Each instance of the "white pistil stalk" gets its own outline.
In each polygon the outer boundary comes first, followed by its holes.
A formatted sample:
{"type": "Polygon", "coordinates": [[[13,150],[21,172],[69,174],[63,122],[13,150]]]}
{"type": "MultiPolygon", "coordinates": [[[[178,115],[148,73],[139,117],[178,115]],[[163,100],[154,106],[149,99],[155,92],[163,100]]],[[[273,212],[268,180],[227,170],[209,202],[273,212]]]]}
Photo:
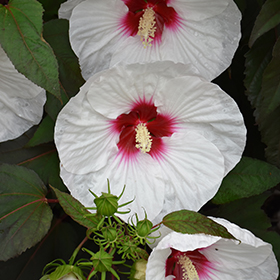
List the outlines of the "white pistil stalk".
{"type": "Polygon", "coordinates": [[[178,259],[177,263],[181,265],[182,266],[183,276],[183,280],[199,280],[199,277],[195,267],[192,262],[187,256],[183,255],[181,255],[178,259]]]}
{"type": "Polygon", "coordinates": [[[144,47],[145,48],[152,45],[151,42],[152,42],[155,35],[156,28],[155,25],[156,23],[155,18],[155,14],[154,10],[150,7],[146,8],[143,15],[140,19],[139,22],[138,31],[137,35],[139,35],[141,40],[144,47]]]}
{"type": "Polygon", "coordinates": [[[140,149],[143,153],[149,152],[151,150],[152,140],[149,132],[146,126],[146,124],[140,123],[139,123],[136,128],[135,130],[136,132],[136,148],[140,149]]]}

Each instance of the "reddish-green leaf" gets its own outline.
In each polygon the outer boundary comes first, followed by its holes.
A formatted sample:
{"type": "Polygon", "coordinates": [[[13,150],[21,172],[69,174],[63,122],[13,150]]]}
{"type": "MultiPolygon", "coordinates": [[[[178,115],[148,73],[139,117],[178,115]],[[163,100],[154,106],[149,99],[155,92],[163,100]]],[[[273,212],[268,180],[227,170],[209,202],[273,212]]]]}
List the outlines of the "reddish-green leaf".
{"type": "Polygon", "coordinates": [[[38,1],[32,0],[10,0],[7,5],[0,5],[0,41],[1,45],[18,71],[20,72],[36,84],[40,86],[56,96],[56,97],[60,97],[60,91],[58,79],[58,68],[56,59],[51,48],[42,37],[42,18],[43,10],[42,6],[38,1]]]}
{"type": "Polygon", "coordinates": [[[264,4],[255,22],[254,28],[253,28],[249,42],[249,46],[251,47],[258,38],[265,33],[276,26],[280,23],[280,1],[278,0],[267,0],[264,4]]]}
{"type": "Polygon", "coordinates": [[[225,177],[219,190],[215,196],[212,200],[214,203],[219,204],[227,203],[241,198],[249,197],[255,195],[260,194],[269,189],[277,185],[280,181],[280,170],[275,166],[260,160],[244,157],[242,159],[230,173],[225,177]]]}
{"type": "Polygon", "coordinates": [[[52,218],[52,212],[45,197],[47,191],[43,183],[35,172],[26,168],[13,165],[1,164],[0,169],[1,195],[0,193],[0,232],[1,236],[0,241],[0,259],[5,261],[24,252],[28,248],[32,247],[44,237],[48,230],[49,230],[52,218]]]}
{"type": "MultiPolygon", "coordinates": [[[[66,214],[67,214],[74,220],[83,226],[87,228],[96,228],[100,220],[98,216],[92,215],[88,216],[88,214],[91,214],[81,203],[70,195],[64,192],[62,192],[55,188],[52,188],[54,191],[58,199],[60,204],[64,210],[66,214]]],[[[90,193],[89,191],[89,195],[91,195],[90,193]]]]}
{"type": "Polygon", "coordinates": [[[194,234],[203,233],[208,235],[219,236],[230,239],[235,239],[227,230],[226,228],[201,214],[193,211],[185,210],[181,210],[179,211],[173,212],[169,214],[164,217],[162,222],[164,225],[177,232],[180,232],[186,234],[194,234]]]}

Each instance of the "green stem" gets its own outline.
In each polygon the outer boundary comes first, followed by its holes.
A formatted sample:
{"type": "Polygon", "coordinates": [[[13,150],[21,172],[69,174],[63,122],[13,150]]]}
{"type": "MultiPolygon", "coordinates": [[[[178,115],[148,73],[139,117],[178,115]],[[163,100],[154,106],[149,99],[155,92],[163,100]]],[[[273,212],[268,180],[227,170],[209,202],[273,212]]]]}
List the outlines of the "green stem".
{"type": "Polygon", "coordinates": [[[73,265],[75,259],[79,251],[84,244],[88,239],[87,235],[77,247],[73,253],[69,261],[69,265],[73,265]]]}

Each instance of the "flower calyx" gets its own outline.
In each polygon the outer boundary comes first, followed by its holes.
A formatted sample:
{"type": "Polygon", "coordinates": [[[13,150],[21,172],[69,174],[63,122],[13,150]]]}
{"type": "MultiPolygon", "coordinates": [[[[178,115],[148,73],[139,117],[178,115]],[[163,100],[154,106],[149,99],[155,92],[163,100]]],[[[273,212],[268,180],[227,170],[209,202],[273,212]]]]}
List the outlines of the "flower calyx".
{"type": "Polygon", "coordinates": [[[133,216],[131,219],[131,224],[128,224],[128,230],[130,234],[134,239],[139,241],[140,244],[144,245],[147,243],[151,244],[151,243],[147,238],[151,239],[155,239],[161,236],[149,236],[149,235],[157,230],[158,230],[159,226],[157,226],[153,228],[153,225],[151,221],[147,219],[147,215],[145,211],[145,217],[144,219],[139,221],[137,213],[135,215],[136,220],[136,224],[134,224],[133,220],[133,216]]]}
{"type": "Polygon", "coordinates": [[[43,273],[47,272],[40,280],[48,279],[51,280],[59,280],[63,279],[67,280],[69,277],[69,279],[86,280],[82,271],[77,265],[78,264],[73,265],[67,264],[61,259],[57,259],[46,265],[46,266],[43,271],[43,273]]]}
{"type": "Polygon", "coordinates": [[[116,272],[112,267],[112,265],[121,264],[125,262],[126,261],[114,261],[113,259],[115,251],[115,249],[111,250],[109,253],[104,250],[103,246],[100,246],[100,250],[96,253],[94,253],[89,250],[85,248],[83,248],[83,250],[91,255],[90,262],[79,263],[84,266],[87,265],[91,266],[94,268],[88,277],[88,279],[91,279],[96,273],[100,272],[101,274],[101,279],[104,280],[106,279],[106,272],[110,272],[111,273],[119,280],[120,280],[120,278],[116,272]]]}
{"type": "Polygon", "coordinates": [[[90,209],[97,210],[97,214],[103,216],[103,222],[106,216],[107,218],[114,217],[121,225],[122,223],[119,218],[118,219],[115,215],[116,213],[121,214],[126,214],[130,212],[130,210],[126,211],[119,211],[118,209],[129,204],[130,203],[134,201],[132,200],[121,205],[118,204],[119,199],[121,198],[125,190],[125,185],[120,195],[118,196],[111,194],[110,185],[109,180],[107,180],[108,184],[108,193],[104,193],[103,191],[101,196],[99,196],[99,197],[90,190],[91,194],[95,197],[94,202],[96,206],[97,207],[87,207],[87,209],[90,209]]]}

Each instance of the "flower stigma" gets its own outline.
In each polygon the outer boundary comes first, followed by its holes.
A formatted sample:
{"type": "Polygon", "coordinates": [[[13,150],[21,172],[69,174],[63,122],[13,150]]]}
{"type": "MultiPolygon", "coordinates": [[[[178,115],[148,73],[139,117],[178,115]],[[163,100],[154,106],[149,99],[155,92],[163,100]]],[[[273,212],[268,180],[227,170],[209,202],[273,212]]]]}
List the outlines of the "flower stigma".
{"type": "Polygon", "coordinates": [[[139,35],[141,40],[144,47],[145,48],[152,45],[151,42],[152,42],[155,35],[156,28],[155,23],[156,25],[155,17],[155,13],[152,7],[147,7],[149,8],[145,9],[143,16],[140,18],[139,22],[138,31],[137,35],[139,35]]]}
{"type": "Polygon", "coordinates": [[[181,279],[186,280],[199,280],[199,277],[195,267],[190,259],[185,255],[179,255],[177,263],[182,266],[183,278],[181,279]]]}
{"type": "Polygon", "coordinates": [[[141,152],[145,153],[150,151],[151,150],[152,140],[149,132],[146,126],[147,125],[143,123],[139,123],[135,129],[136,133],[135,139],[137,144],[134,146],[142,151],[141,152]]]}

